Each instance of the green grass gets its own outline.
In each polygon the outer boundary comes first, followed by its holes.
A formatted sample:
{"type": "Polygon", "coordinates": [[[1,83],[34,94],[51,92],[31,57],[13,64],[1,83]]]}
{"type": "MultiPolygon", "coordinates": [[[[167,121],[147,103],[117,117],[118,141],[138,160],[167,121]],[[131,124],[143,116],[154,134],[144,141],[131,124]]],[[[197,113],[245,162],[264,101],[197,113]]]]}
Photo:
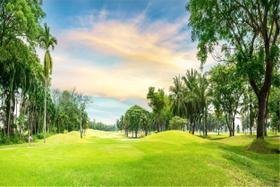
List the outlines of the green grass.
{"type": "MultiPolygon", "coordinates": [[[[133,186],[137,185],[168,186],[172,185],[219,186],[278,186],[280,181],[279,176],[279,154],[260,154],[248,150],[248,146],[253,142],[253,137],[247,136],[238,136],[230,138],[223,137],[222,139],[212,137],[213,140],[205,139],[183,132],[175,131],[169,131],[151,135],[147,137],[139,139],[127,139],[118,133],[95,131],[89,130],[85,139],[80,140],[78,132],[56,135],[48,138],[46,145],[41,142],[30,144],[26,144],[0,147],[0,185],[128,185],[133,186]]],[[[279,137],[271,137],[266,140],[274,145],[279,147],[279,137]]]]}

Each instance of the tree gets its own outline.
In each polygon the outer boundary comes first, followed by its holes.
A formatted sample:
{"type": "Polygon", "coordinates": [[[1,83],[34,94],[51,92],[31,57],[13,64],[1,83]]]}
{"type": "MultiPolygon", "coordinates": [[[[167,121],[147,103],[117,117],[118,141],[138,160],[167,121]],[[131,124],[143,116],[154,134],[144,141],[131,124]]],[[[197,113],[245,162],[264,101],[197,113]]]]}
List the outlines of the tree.
{"type": "Polygon", "coordinates": [[[44,130],[44,139],[46,135],[46,131],[51,132],[62,132],[66,129],[71,130],[86,129],[88,125],[88,116],[84,108],[75,101],[75,93],[67,91],[62,92],[58,92],[56,98],[53,96],[48,88],[50,84],[50,77],[52,70],[52,60],[50,51],[57,42],[55,38],[50,35],[49,27],[45,24],[44,29],[41,24],[44,13],[41,7],[43,1],[39,0],[2,0],[0,3],[0,102],[0,120],[4,125],[0,127],[0,134],[2,143],[18,140],[24,140],[24,135],[28,130],[28,135],[35,135],[39,138],[43,137],[41,134],[44,130]],[[45,50],[44,63],[44,68],[41,64],[35,49],[38,45],[45,50]]]}
{"type": "Polygon", "coordinates": [[[136,139],[138,136],[139,129],[140,130],[144,130],[146,135],[147,135],[147,133],[149,122],[149,112],[139,106],[135,105],[131,107],[126,111],[124,119],[126,122],[128,131],[130,131],[134,132],[136,139]]]}
{"type": "Polygon", "coordinates": [[[206,75],[201,73],[198,78],[198,83],[197,90],[196,88],[194,95],[198,98],[195,98],[199,101],[202,114],[203,122],[203,132],[204,136],[207,136],[208,126],[207,117],[208,119],[208,108],[210,101],[209,103],[210,97],[210,93],[208,88],[209,86],[208,79],[207,81],[206,75]]]}
{"type": "Polygon", "coordinates": [[[170,129],[178,130],[182,130],[186,124],[187,120],[178,116],[174,116],[174,118],[173,116],[169,123],[170,127],[170,129]]]}
{"type": "Polygon", "coordinates": [[[119,129],[120,126],[111,125],[105,124],[101,122],[96,122],[98,121],[94,120],[90,122],[90,128],[104,131],[117,131],[115,130],[119,129]]]}
{"type": "Polygon", "coordinates": [[[171,108],[171,112],[175,115],[182,117],[185,117],[187,112],[186,103],[186,98],[185,94],[186,94],[185,86],[180,76],[175,76],[173,79],[173,84],[174,85],[170,86],[170,90],[171,108]]]}
{"type": "Polygon", "coordinates": [[[181,78],[179,75],[173,78],[173,84],[170,88],[171,110],[173,114],[182,117],[188,118],[192,127],[192,132],[193,134],[198,120],[201,126],[201,119],[203,119],[203,131],[205,136],[207,136],[207,119],[209,100],[208,82],[205,74],[200,73],[193,69],[187,71],[186,75],[181,78]]]}
{"type": "Polygon", "coordinates": [[[153,120],[156,127],[157,132],[160,132],[161,129],[163,129],[160,123],[162,118],[163,110],[166,104],[166,100],[164,91],[163,89],[159,89],[156,92],[154,87],[150,87],[147,96],[147,98],[149,102],[149,106],[153,109],[153,116],[154,120],[153,120]]]}
{"type": "Polygon", "coordinates": [[[244,121],[242,123],[243,128],[246,127],[248,127],[250,131],[250,135],[252,135],[252,129],[255,123],[257,103],[257,99],[256,98],[253,94],[253,92],[249,86],[245,85],[246,87],[244,88],[243,99],[241,109],[242,116],[244,121]]]}
{"type": "Polygon", "coordinates": [[[44,143],[46,140],[46,122],[47,118],[46,114],[47,110],[47,98],[46,100],[47,94],[47,89],[49,85],[49,81],[52,70],[53,63],[52,58],[50,54],[50,48],[54,49],[54,47],[57,43],[57,39],[52,36],[51,36],[49,27],[48,27],[46,23],[44,26],[44,30],[40,38],[41,47],[45,50],[44,61],[44,74],[45,88],[44,107],[44,143]]]}
{"type": "Polygon", "coordinates": [[[81,94],[75,94],[76,96],[74,97],[76,97],[75,101],[77,102],[77,105],[80,111],[80,137],[83,138],[83,133],[85,130],[84,125],[87,124],[87,113],[85,112],[86,106],[89,102],[90,101],[89,97],[81,94]]]}
{"type": "Polygon", "coordinates": [[[4,128],[3,132],[10,138],[10,133],[14,133],[15,121],[16,121],[14,113],[17,100],[16,95],[26,94],[26,90],[28,89],[28,79],[31,74],[31,64],[38,62],[34,59],[35,53],[34,47],[37,43],[37,39],[41,28],[40,21],[43,18],[44,14],[41,8],[41,2],[39,1],[28,0],[24,1],[20,0],[6,0],[0,2],[0,76],[0,85],[3,90],[2,99],[5,100],[3,108],[5,108],[4,116],[4,128]]]}
{"type": "Polygon", "coordinates": [[[236,63],[238,71],[247,77],[252,88],[258,99],[257,138],[264,138],[264,133],[267,104],[269,93],[271,86],[274,69],[279,62],[280,51],[279,48],[280,42],[279,38],[280,26],[280,0],[258,0],[254,1],[248,0],[234,0],[230,1],[224,0],[212,0],[208,1],[200,0],[190,0],[187,6],[187,10],[191,13],[189,20],[189,24],[192,28],[192,38],[198,41],[198,56],[202,63],[206,61],[208,53],[212,53],[216,45],[222,45],[222,51],[224,54],[226,61],[230,61],[236,63]]]}
{"type": "Polygon", "coordinates": [[[120,117],[121,118],[116,121],[116,125],[119,130],[123,130],[124,128],[124,116],[123,115],[120,117]]]}
{"type": "Polygon", "coordinates": [[[192,69],[191,70],[187,70],[186,75],[182,78],[184,82],[185,86],[186,107],[187,109],[186,118],[189,119],[190,127],[190,129],[189,129],[192,134],[194,134],[198,121],[201,122],[201,118],[202,110],[201,104],[197,94],[198,88],[198,80],[199,74],[196,70],[192,69]]]}
{"type": "Polygon", "coordinates": [[[216,67],[212,68],[210,72],[209,71],[210,77],[211,92],[214,102],[214,106],[216,107],[217,111],[221,110],[225,116],[227,126],[230,133],[230,136],[234,136],[235,130],[235,118],[238,111],[239,105],[240,107],[241,98],[244,89],[242,79],[238,78],[234,65],[230,66],[222,65],[217,65],[216,67]]]}

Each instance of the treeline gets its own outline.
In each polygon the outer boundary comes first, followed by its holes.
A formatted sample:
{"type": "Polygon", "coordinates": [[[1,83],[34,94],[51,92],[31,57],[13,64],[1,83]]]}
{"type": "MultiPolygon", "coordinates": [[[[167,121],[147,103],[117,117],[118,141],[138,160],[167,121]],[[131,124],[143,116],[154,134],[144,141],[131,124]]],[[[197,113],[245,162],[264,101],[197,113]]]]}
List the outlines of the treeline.
{"type": "MultiPolygon", "coordinates": [[[[187,130],[191,133],[199,132],[206,136],[209,131],[220,133],[227,131],[230,136],[234,136],[236,132],[246,131],[252,133],[252,129],[256,128],[257,112],[257,99],[247,82],[242,76],[238,75],[235,64],[219,64],[205,73],[200,72],[194,69],[188,70],[184,76],[179,75],[173,78],[173,85],[170,85],[169,94],[166,94],[163,89],[156,89],[150,86],[147,96],[149,106],[153,109],[151,113],[138,106],[132,106],[117,122],[117,127],[125,131],[126,136],[131,132],[136,138],[139,131],[146,135],[152,131],[158,132],[170,129],[176,129],[187,130]],[[242,126],[235,124],[237,115],[241,118],[242,126]]],[[[273,131],[280,132],[280,89],[279,85],[275,83],[272,87],[267,112],[267,120],[265,125],[266,129],[269,128],[273,131]]]]}
{"type": "Polygon", "coordinates": [[[62,92],[55,91],[53,92],[49,89],[51,82],[51,76],[53,65],[53,61],[51,55],[51,51],[58,42],[50,33],[50,28],[45,24],[41,24],[45,14],[42,9],[42,0],[5,0],[0,2],[0,99],[0,143],[17,142],[26,140],[25,136],[32,135],[38,135],[38,137],[46,136],[47,133],[57,133],[66,130],[82,129],[81,127],[86,125],[88,120],[85,110],[86,99],[82,96],[73,92],[66,91],[62,92]],[[44,50],[44,58],[41,64],[35,48],[40,48],[44,50]]]}
{"type": "MultiPolygon", "coordinates": [[[[195,70],[188,70],[185,76],[178,76],[174,78],[169,95],[165,94],[164,90],[160,89],[150,88],[147,97],[149,104],[152,109],[150,116],[149,130],[160,131],[170,128],[170,119],[177,116],[188,120],[185,126],[192,134],[200,129],[206,137],[211,124],[217,124],[217,129],[226,127],[229,132],[230,136],[234,136],[236,130],[241,130],[235,128],[235,120],[237,115],[241,116],[243,124],[243,129],[248,129],[251,133],[254,126],[256,129],[256,137],[262,140],[266,134],[269,127],[275,131],[279,131],[280,121],[280,95],[279,91],[280,83],[280,13],[279,9],[280,5],[280,0],[262,1],[258,0],[253,2],[243,1],[215,1],[189,0],[186,6],[186,10],[190,13],[188,25],[192,31],[192,39],[197,41],[198,52],[197,56],[201,63],[202,68],[210,54],[220,64],[213,68],[208,73],[199,72],[195,70]]],[[[129,131],[130,121],[130,115],[125,114],[122,118],[120,128],[129,131]]],[[[142,127],[132,124],[136,129],[142,127]]]]}
{"type": "Polygon", "coordinates": [[[89,128],[97,130],[108,131],[116,131],[117,129],[118,128],[114,125],[108,125],[101,122],[96,122],[98,121],[94,120],[90,122],[89,127],[89,128]]]}

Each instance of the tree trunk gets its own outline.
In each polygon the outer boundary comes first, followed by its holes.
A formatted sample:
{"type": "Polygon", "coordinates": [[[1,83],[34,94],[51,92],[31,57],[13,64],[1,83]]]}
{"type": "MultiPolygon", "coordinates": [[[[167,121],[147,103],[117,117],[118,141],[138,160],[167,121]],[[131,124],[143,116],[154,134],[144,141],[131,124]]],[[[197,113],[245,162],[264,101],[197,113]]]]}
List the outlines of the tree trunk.
{"type": "Polygon", "coordinates": [[[233,123],[231,115],[227,114],[229,115],[226,117],[226,123],[229,131],[229,135],[232,136],[234,136],[233,125],[232,127],[233,123]]]}
{"type": "MultiPolygon", "coordinates": [[[[271,44],[269,40],[267,33],[263,33],[264,37],[265,65],[265,75],[263,84],[258,93],[256,89],[255,92],[258,97],[258,110],[257,129],[257,139],[264,139],[265,121],[266,115],[267,103],[271,86],[273,69],[272,52],[271,46],[275,44],[271,44]]],[[[275,37],[275,39],[277,39],[279,34],[279,30],[276,30],[275,37]]],[[[266,24],[265,27],[263,28],[266,28],[266,24]]]]}
{"type": "Polygon", "coordinates": [[[232,136],[235,136],[235,116],[234,114],[232,121],[232,136]]]}
{"type": "Polygon", "coordinates": [[[45,82],[44,95],[44,122],[43,126],[44,138],[44,144],[46,141],[46,115],[47,109],[46,111],[47,103],[47,97],[46,99],[47,93],[47,78],[45,78],[45,82]]]}
{"type": "Polygon", "coordinates": [[[205,110],[204,121],[204,136],[207,136],[208,131],[207,133],[208,130],[207,123],[207,110],[205,110]]]}
{"type": "Polygon", "coordinates": [[[128,131],[129,130],[125,129],[125,133],[128,138],[128,131]]]}
{"type": "Polygon", "coordinates": [[[233,129],[229,129],[230,136],[234,136],[234,132],[233,129]]]}
{"type": "Polygon", "coordinates": [[[83,136],[82,123],[82,119],[81,118],[80,125],[80,137],[82,140],[83,136]]]}
{"type": "Polygon", "coordinates": [[[10,136],[10,130],[11,116],[11,106],[12,102],[11,97],[11,93],[9,93],[9,98],[8,96],[9,101],[8,108],[8,112],[7,127],[7,135],[9,139],[10,136]]]}
{"type": "Polygon", "coordinates": [[[193,122],[192,130],[192,134],[194,134],[195,130],[195,122],[193,122]]]}
{"type": "Polygon", "coordinates": [[[267,104],[266,99],[268,97],[259,97],[258,102],[258,110],[257,127],[257,138],[259,139],[263,139],[264,137],[264,128],[265,124],[266,108],[266,102],[267,104]]]}
{"type": "Polygon", "coordinates": [[[156,127],[157,125],[157,132],[160,132],[159,124],[160,123],[156,122],[157,123],[156,127]]]}

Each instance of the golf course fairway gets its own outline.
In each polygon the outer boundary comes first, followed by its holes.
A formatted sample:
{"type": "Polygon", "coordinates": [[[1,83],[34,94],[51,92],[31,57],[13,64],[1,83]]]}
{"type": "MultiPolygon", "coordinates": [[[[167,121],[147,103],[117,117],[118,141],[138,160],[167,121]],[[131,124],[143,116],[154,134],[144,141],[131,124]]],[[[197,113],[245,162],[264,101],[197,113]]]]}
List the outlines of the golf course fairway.
{"type": "MultiPolygon", "coordinates": [[[[278,186],[280,181],[279,174],[279,154],[263,154],[252,152],[247,149],[249,144],[253,141],[254,137],[244,136],[229,137],[214,140],[204,139],[190,134],[186,132],[176,131],[168,131],[150,135],[144,138],[136,139],[125,138],[120,132],[107,132],[92,130],[87,130],[86,135],[84,139],[79,139],[79,132],[72,132],[65,134],[54,135],[48,138],[45,144],[41,141],[36,143],[4,146],[0,146],[0,185],[10,186],[11,185],[45,185],[98,185],[147,186],[180,186],[184,185],[193,186],[264,186],[278,186]]],[[[268,137],[267,141],[276,146],[279,146],[279,137],[268,137]]]]}

